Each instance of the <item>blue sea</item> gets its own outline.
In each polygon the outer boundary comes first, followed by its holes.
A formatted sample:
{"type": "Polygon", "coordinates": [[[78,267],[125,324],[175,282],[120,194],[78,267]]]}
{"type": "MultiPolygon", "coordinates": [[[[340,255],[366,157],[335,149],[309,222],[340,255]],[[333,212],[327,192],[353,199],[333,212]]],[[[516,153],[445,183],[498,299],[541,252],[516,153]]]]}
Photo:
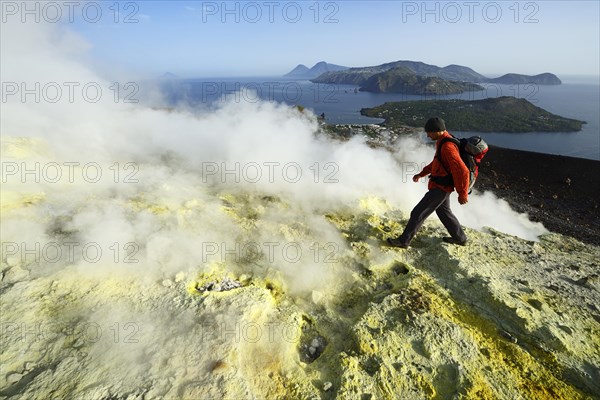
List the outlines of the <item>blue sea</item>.
{"type": "Polygon", "coordinates": [[[552,113],[565,117],[586,121],[581,131],[561,133],[533,132],[529,133],[487,133],[461,132],[452,130],[452,121],[447,121],[448,130],[458,136],[469,136],[480,134],[488,143],[504,147],[545,153],[600,160],[600,82],[598,77],[561,77],[563,84],[555,86],[525,84],[517,85],[484,84],[485,90],[445,96],[424,96],[359,92],[357,86],[347,85],[315,84],[307,80],[294,80],[262,77],[258,78],[182,79],[163,81],[160,86],[171,106],[182,102],[197,107],[212,107],[223,101],[274,101],[303,106],[313,110],[317,115],[325,114],[326,122],[334,124],[357,124],[378,123],[384,120],[360,116],[361,108],[373,107],[390,101],[458,99],[471,100],[502,96],[513,96],[526,99],[532,103],[552,113]]]}

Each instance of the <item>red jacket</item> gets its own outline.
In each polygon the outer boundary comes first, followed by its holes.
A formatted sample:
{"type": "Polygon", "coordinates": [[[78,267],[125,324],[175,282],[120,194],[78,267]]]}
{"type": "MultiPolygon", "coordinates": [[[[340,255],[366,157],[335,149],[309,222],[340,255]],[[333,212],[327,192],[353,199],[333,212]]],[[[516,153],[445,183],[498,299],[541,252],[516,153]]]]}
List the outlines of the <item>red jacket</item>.
{"type": "MultiPolygon", "coordinates": [[[[443,186],[429,179],[428,189],[439,188],[444,191],[449,192],[453,192],[455,187],[460,199],[468,199],[469,175],[469,170],[461,159],[459,153],[458,146],[450,142],[446,142],[443,146],[440,155],[444,163],[449,169],[449,171],[446,170],[440,161],[436,158],[417,175],[423,177],[428,175],[437,176],[444,176],[451,173],[454,183],[454,187],[448,186],[443,186]]],[[[444,132],[442,136],[436,141],[436,154],[442,138],[451,137],[448,132],[444,132]]]]}

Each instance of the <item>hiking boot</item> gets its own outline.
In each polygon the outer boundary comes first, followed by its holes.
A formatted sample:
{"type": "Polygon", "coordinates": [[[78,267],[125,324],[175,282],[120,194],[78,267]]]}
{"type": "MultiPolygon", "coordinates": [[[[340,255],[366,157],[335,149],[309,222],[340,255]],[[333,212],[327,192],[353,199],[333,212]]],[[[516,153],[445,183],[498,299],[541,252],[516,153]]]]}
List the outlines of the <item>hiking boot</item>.
{"type": "Polygon", "coordinates": [[[443,237],[442,240],[447,243],[452,244],[463,246],[465,246],[469,240],[459,241],[451,237],[443,237]]]}
{"type": "Polygon", "coordinates": [[[405,249],[409,247],[409,244],[407,244],[403,242],[398,238],[388,238],[387,241],[388,244],[394,247],[403,248],[405,249]]]}

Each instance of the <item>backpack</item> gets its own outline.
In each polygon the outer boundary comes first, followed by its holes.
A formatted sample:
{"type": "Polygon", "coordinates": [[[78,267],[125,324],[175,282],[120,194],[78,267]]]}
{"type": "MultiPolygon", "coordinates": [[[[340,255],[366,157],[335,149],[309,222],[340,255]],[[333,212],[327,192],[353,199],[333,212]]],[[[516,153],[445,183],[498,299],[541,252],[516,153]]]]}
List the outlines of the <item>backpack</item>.
{"type": "Polygon", "coordinates": [[[448,173],[448,175],[440,177],[430,177],[433,181],[441,185],[448,186],[454,186],[452,175],[449,173],[449,169],[444,164],[441,157],[441,149],[446,142],[451,142],[458,146],[460,157],[469,171],[469,195],[478,175],[479,166],[481,161],[488,151],[488,145],[480,136],[473,136],[467,139],[463,138],[459,139],[453,136],[442,139],[438,148],[435,156],[440,162],[442,166],[448,173]]]}

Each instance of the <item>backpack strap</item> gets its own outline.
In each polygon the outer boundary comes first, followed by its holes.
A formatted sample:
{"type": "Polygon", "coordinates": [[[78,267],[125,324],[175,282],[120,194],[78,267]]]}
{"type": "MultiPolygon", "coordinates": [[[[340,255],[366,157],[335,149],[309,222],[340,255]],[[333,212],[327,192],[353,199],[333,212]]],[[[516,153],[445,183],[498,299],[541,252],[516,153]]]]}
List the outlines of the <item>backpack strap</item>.
{"type": "Polygon", "coordinates": [[[449,168],[446,167],[441,156],[442,147],[443,147],[445,143],[450,142],[456,145],[460,148],[460,141],[453,136],[442,139],[437,147],[436,152],[435,158],[437,158],[447,174],[443,176],[430,176],[431,180],[436,183],[443,186],[453,187],[454,183],[452,175],[450,172],[449,168]]]}
{"type": "Polygon", "coordinates": [[[441,154],[442,148],[445,143],[450,142],[456,145],[459,149],[460,151],[460,142],[458,139],[451,135],[451,137],[447,137],[442,139],[440,142],[439,146],[437,148],[435,156],[440,162],[440,163],[446,172],[450,175],[450,170],[446,166],[443,161],[441,154]]]}

